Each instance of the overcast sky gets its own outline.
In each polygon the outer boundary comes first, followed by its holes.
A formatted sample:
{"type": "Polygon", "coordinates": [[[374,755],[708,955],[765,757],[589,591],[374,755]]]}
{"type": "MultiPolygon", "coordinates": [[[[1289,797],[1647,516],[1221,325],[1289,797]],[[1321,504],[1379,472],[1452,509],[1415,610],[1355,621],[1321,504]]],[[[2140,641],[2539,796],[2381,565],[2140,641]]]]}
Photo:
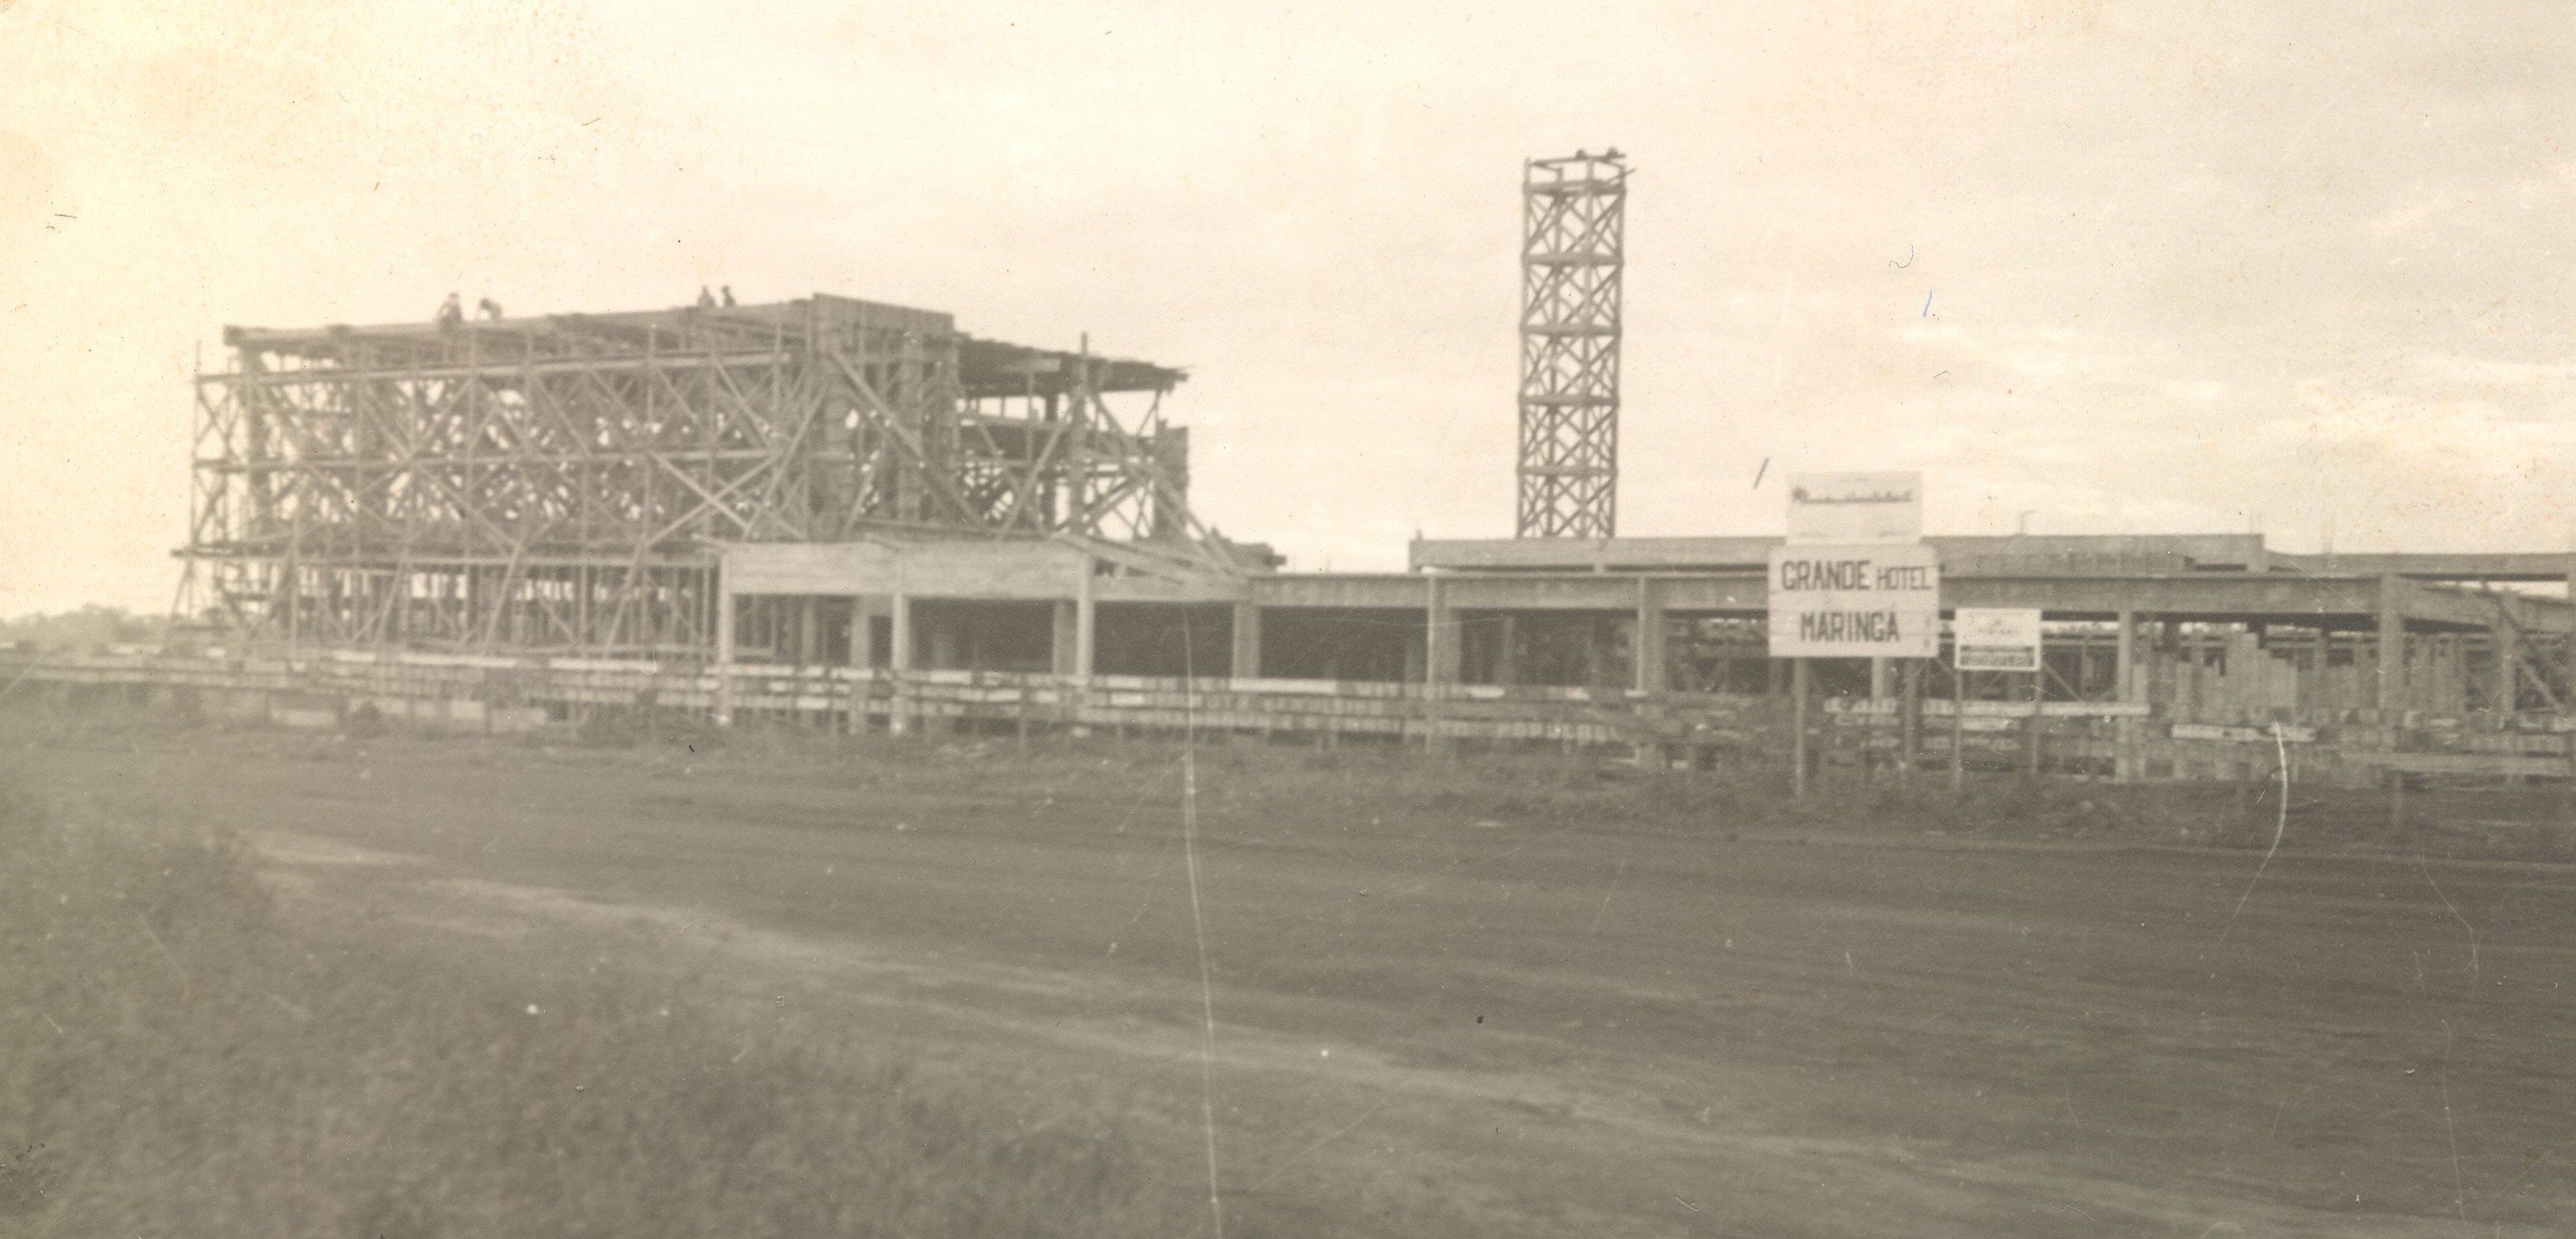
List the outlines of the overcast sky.
{"type": "Polygon", "coordinates": [[[1638,535],[1777,532],[1788,471],[1921,468],[1932,532],[2107,533],[2266,530],[2277,547],[2345,549],[2565,549],[2576,512],[2576,351],[2567,348],[2576,239],[2576,15],[2556,3],[2442,3],[2409,18],[2347,3],[1492,4],[598,4],[561,0],[322,6],[241,0],[0,0],[0,615],[95,601],[166,608],[185,531],[190,368],[224,326],[422,320],[451,288],[524,314],[672,306],[719,282],[753,302],[831,292],[949,311],[973,334],[1148,358],[1192,371],[1171,408],[1193,428],[1195,506],[1229,535],[1273,541],[1301,568],[1399,568],[1406,538],[1510,535],[1521,160],[1614,144],[1631,155],[1620,532],[1638,535]]]}

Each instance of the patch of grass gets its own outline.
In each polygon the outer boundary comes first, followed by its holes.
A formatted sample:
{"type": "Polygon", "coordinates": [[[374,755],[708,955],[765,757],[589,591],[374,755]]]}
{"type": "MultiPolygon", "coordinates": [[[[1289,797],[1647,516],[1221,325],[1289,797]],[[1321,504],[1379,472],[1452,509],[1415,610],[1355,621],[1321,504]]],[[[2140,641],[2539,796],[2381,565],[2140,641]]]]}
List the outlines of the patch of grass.
{"type": "MultiPolygon", "coordinates": [[[[1466,750],[1442,757],[1391,744],[1353,743],[1334,749],[1213,737],[1198,751],[1203,807],[1213,813],[1315,812],[1359,821],[1406,816],[1723,836],[1756,833],[1927,835],[2005,841],[2266,849],[2276,828],[2280,790],[2269,781],[2125,783],[1972,771],[1962,792],[1951,792],[1945,771],[1925,771],[1909,782],[1841,767],[1820,775],[1816,795],[1793,800],[1785,763],[1752,758],[1700,771],[1641,772],[1606,751],[1545,748],[1466,750]]],[[[759,720],[721,729],[698,717],[603,709],[555,732],[503,738],[294,732],[198,719],[117,700],[0,709],[0,751],[32,745],[143,751],[154,745],[230,745],[263,755],[362,763],[371,745],[446,746],[461,760],[592,766],[724,780],[789,781],[875,793],[1167,804],[1177,800],[1180,745],[1171,737],[965,735],[897,740],[759,720]]],[[[2292,788],[2286,848],[2463,859],[2576,862],[2576,794],[2565,787],[2417,789],[2404,827],[2394,824],[2385,790],[2301,782],[2292,788]]]]}
{"type": "MultiPolygon", "coordinates": [[[[1831,771],[1807,800],[1792,799],[1785,764],[1750,762],[1697,771],[1642,772],[1601,752],[1550,749],[1467,751],[1441,758],[1393,745],[1351,745],[1336,749],[1238,742],[1205,744],[1198,753],[1203,806],[1213,812],[1338,814],[1358,822],[1405,815],[1612,830],[1716,835],[1775,832],[1945,836],[1985,840],[2264,849],[2274,836],[2281,793],[2271,782],[2126,784],[1974,772],[1956,793],[1942,772],[1924,772],[1908,783],[1846,769],[1831,771]]],[[[787,777],[893,793],[1169,802],[1177,798],[1179,745],[1167,739],[1043,736],[1023,747],[1005,736],[903,741],[756,725],[596,756],[655,770],[686,766],[696,776],[768,780],[787,777]]],[[[2409,826],[2393,827],[2384,791],[2300,783],[2292,789],[2287,847],[2555,862],[2576,858],[2576,835],[2563,792],[2459,790],[2416,796],[2409,826]]]]}
{"type": "Polygon", "coordinates": [[[939,1084],[821,1032],[755,1022],[660,982],[604,970],[538,980],[384,943],[310,940],[283,925],[234,845],[161,824],[93,818],[73,804],[37,805],[0,769],[0,1093],[0,1229],[29,1234],[492,1235],[1125,1235],[1185,1233],[1196,1225],[1191,1187],[1144,1163],[1122,1134],[1115,1106],[1094,1106],[1059,1080],[1040,1091],[1004,1079],[939,1084]]]}

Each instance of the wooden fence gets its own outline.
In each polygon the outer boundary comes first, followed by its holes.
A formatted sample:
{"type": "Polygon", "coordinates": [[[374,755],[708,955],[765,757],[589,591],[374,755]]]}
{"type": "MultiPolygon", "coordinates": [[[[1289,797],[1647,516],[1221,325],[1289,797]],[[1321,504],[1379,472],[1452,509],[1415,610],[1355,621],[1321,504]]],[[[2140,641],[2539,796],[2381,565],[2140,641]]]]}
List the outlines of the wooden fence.
{"type": "MultiPolygon", "coordinates": [[[[1198,732],[1322,745],[1370,743],[1433,747],[1614,746],[1652,764],[1791,760],[1796,714],[1786,697],[1546,688],[1259,679],[1173,679],[956,671],[669,666],[641,662],[346,652],[296,661],[127,655],[0,655],[0,698],[115,694],[185,710],[300,727],[339,727],[358,716],[425,730],[506,733],[569,726],[605,715],[690,715],[725,724],[787,724],[854,734],[1024,733],[1031,729],[1122,733],[1198,732]]],[[[2396,777],[2561,778],[2569,776],[2576,721],[2560,714],[2382,715],[2368,710],[2272,710],[2260,720],[2233,703],[2221,722],[2169,718],[2140,704],[1921,700],[1911,721],[1901,699],[1828,698],[1808,713],[1808,750],[1819,762],[1842,767],[2003,770],[2124,781],[2268,778],[2286,754],[2298,779],[2367,784],[2396,777]]]]}

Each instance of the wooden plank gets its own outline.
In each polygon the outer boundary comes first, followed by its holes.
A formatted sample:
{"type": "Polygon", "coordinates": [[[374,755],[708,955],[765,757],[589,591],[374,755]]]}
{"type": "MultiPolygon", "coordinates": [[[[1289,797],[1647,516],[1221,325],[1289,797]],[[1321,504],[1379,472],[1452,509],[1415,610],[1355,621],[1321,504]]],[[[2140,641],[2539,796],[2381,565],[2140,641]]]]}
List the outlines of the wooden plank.
{"type": "Polygon", "coordinates": [[[2365,766],[2390,768],[2408,773],[2427,773],[2508,776],[2563,776],[2571,773],[2569,762],[2563,758],[2481,753],[2397,753],[2346,750],[2340,755],[2344,761],[2365,766]]]}

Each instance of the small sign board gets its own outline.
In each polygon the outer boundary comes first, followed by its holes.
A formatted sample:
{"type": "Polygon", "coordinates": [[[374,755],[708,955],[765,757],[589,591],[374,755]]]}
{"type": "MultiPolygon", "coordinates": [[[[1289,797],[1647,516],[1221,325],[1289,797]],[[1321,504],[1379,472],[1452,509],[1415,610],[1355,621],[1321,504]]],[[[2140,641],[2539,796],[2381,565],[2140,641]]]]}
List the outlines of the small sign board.
{"type": "Polygon", "coordinates": [[[2037,609],[1995,609],[1959,608],[1954,615],[1955,656],[1953,665],[1960,670],[2037,672],[2041,666],[2041,611],[2037,609]]]}
{"type": "Polygon", "coordinates": [[[1922,473],[1916,472],[1795,474],[1789,480],[1787,540],[1792,545],[1820,546],[1918,542],[1921,529],[1922,473]]]}
{"type": "Polygon", "coordinates": [[[1934,548],[1918,544],[1776,546],[1770,554],[1767,585],[1769,653],[1772,657],[1933,657],[1937,649],[1940,599],[1938,559],[1934,548]]]}

